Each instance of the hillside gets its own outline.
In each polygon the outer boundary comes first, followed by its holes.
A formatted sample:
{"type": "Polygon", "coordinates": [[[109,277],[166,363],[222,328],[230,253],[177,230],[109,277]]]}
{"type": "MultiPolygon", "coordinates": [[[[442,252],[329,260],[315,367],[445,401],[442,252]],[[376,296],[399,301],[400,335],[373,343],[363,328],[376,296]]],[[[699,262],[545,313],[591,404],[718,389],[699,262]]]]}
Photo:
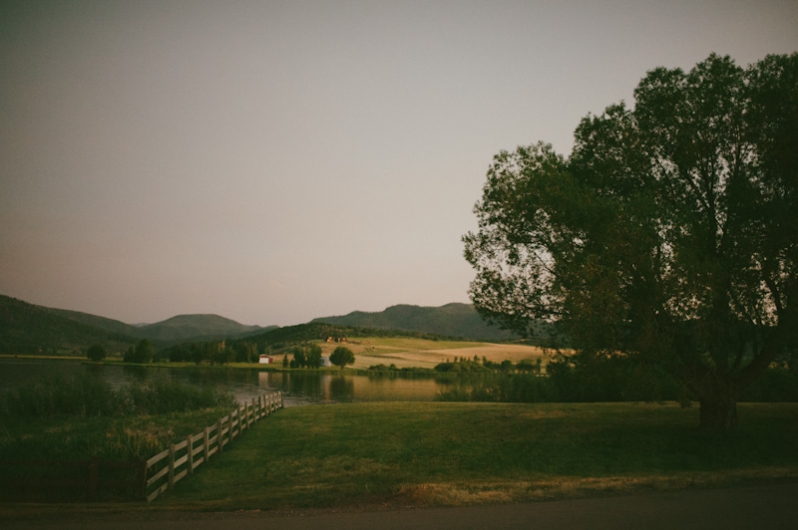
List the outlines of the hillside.
{"type": "Polygon", "coordinates": [[[483,341],[504,341],[518,339],[517,335],[486,324],[471,304],[452,303],[439,307],[423,307],[411,305],[398,305],[390,307],[381,312],[372,313],[356,311],[347,315],[316,318],[311,323],[324,323],[347,326],[411,331],[436,335],[483,341]]]}
{"type": "Polygon", "coordinates": [[[44,306],[36,306],[41,309],[68,319],[77,322],[114,333],[118,333],[132,337],[140,337],[139,328],[120,321],[76,311],[43,307],[44,306]]]}
{"type": "Polygon", "coordinates": [[[313,322],[305,324],[275,328],[263,333],[246,336],[243,340],[257,344],[262,347],[280,349],[286,346],[307,341],[324,340],[330,337],[345,337],[349,338],[372,337],[407,337],[425,339],[435,341],[444,338],[433,335],[409,331],[369,328],[344,326],[317,322],[313,322]]]}
{"type": "Polygon", "coordinates": [[[141,326],[134,328],[139,336],[157,341],[182,341],[218,338],[219,339],[243,336],[247,334],[256,333],[274,328],[274,326],[264,328],[257,326],[251,326],[243,325],[233,320],[213,314],[194,314],[192,315],[179,315],[157,323],[141,326]]]}
{"type": "Polygon", "coordinates": [[[93,344],[100,344],[110,351],[123,351],[136,342],[136,338],[114,331],[98,327],[63,316],[59,313],[0,294],[0,353],[16,354],[25,353],[61,354],[84,349],[93,344]]]}
{"type": "Polygon", "coordinates": [[[214,340],[243,337],[252,334],[262,333],[277,327],[247,326],[217,315],[181,315],[153,324],[134,326],[112,319],[75,311],[50,308],[35,305],[0,294],[0,353],[17,354],[25,353],[62,354],[84,350],[93,344],[100,344],[110,352],[122,352],[142,339],[150,339],[158,348],[180,342],[214,340]]]}

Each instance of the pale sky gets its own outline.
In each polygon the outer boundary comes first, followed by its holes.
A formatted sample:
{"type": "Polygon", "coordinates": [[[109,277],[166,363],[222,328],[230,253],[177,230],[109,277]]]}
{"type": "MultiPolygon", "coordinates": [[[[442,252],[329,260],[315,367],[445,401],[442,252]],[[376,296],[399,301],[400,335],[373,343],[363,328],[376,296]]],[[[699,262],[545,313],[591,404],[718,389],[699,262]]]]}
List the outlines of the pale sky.
{"type": "Polygon", "coordinates": [[[658,66],[690,68],[713,52],[733,57],[743,67],[769,54],[798,51],[798,2],[792,1],[403,1],[171,1],[5,2],[0,3],[0,293],[37,304],[92,313],[132,323],[154,322],[184,313],[217,313],[245,324],[288,325],[355,310],[378,311],[398,303],[432,306],[468,301],[467,291],[474,274],[462,256],[461,235],[477,227],[472,205],[479,199],[490,159],[501,150],[545,140],[567,156],[579,118],[622,100],[631,102],[633,89],[647,71],[658,66]]]}

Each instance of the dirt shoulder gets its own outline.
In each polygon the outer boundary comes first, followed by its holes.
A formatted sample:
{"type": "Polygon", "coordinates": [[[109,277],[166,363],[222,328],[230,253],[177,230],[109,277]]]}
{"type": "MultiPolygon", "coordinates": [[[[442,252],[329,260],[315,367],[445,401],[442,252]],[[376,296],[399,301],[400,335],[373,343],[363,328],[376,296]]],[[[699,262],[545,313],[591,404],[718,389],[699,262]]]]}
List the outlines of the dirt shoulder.
{"type": "Polygon", "coordinates": [[[217,512],[185,512],[138,510],[98,513],[72,511],[58,514],[54,506],[45,509],[37,516],[32,513],[26,518],[2,518],[0,527],[24,530],[49,529],[97,529],[124,530],[138,528],[145,522],[148,529],[201,530],[233,526],[238,530],[277,528],[284,530],[336,529],[361,530],[376,528],[391,530],[423,528],[442,529],[528,529],[533,520],[535,528],[552,529],[672,529],[722,529],[727,530],[757,528],[791,529],[795,527],[794,504],[798,494],[798,481],[782,484],[764,484],[744,487],[687,491],[485,506],[440,508],[404,508],[371,506],[338,510],[304,510],[217,512]]]}

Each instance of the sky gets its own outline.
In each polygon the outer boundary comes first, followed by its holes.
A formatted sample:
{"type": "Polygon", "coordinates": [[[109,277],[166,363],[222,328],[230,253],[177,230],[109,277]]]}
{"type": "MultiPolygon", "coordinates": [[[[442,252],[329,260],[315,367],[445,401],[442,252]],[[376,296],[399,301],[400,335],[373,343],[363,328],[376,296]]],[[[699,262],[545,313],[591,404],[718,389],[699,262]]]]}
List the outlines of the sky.
{"type": "Polygon", "coordinates": [[[7,1],[0,2],[0,293],[36,304],[91,313],[132,323],[153,323],[178,314],[215,313],[249,325],[290,325],[357,310],[377,312],[397,303],[433,306],[466,301],[474,273],[463,257],[462,235],[477,228],[472,206],[479,200],[489,164],[496,153],[543,140],[567,156],[580,118],[623,100],[631,104],[634,87],[648,70],[661,66],[688,69],[715,51],[745,66],[769,54],[798,52],[798,1],[743,1],[364,1],[7,1]]]}

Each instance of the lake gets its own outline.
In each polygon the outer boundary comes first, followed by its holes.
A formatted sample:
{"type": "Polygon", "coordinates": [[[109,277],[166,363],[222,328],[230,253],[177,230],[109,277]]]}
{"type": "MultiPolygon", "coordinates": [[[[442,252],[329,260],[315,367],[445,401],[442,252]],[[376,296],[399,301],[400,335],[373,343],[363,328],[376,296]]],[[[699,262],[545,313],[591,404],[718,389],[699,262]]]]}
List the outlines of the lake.
{"type": "Polygon", "coordinates": [[[180,368],[89,364],[74,360],[28,359],[0,359],[0,392],[60,375],[67,377],[83,373],[89,373],[102,378],[117,386],[132,382],[144,382],[158,378],[162,378],[198,386],[211,386],[224,389],[235,395],[239,401],[248,400],[262,393],[279,390],[283,392],[285,407],[318,403],[358,402],[369,401],[433,401],[439,393],[450,387],[451,382],[428,377],[373,375],[356,375],[306,371],[286,372],[274,372],[222,367],[184,367],[180,368]]]}

